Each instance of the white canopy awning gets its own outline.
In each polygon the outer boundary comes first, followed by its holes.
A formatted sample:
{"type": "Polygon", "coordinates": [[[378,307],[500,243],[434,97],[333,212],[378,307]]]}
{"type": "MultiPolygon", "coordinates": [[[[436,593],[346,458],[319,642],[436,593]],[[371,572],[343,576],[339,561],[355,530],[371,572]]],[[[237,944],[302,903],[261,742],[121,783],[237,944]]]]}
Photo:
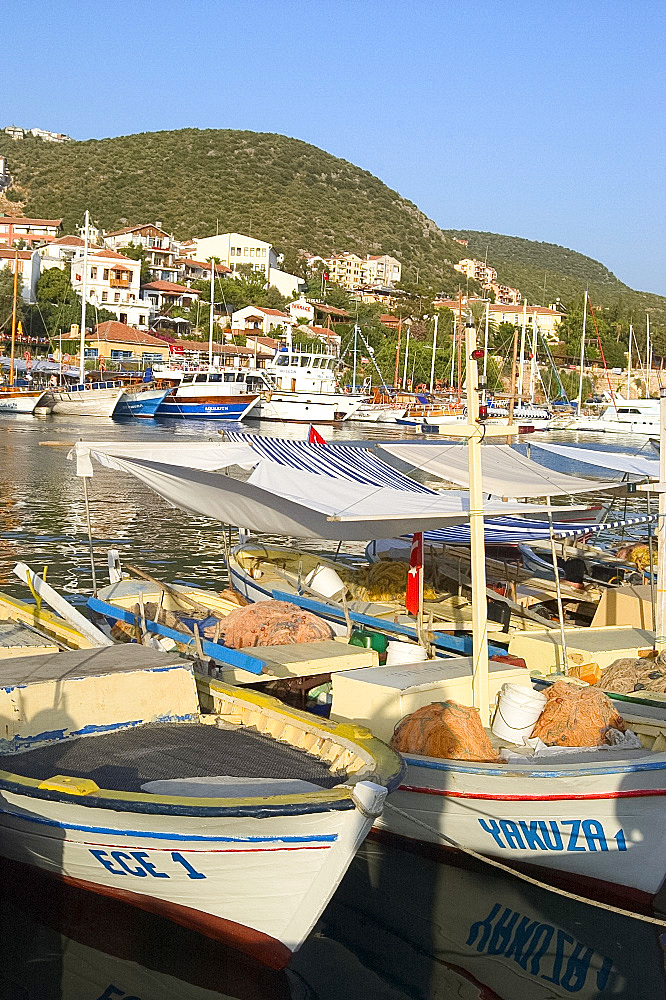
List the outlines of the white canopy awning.
{"type": "MultiPolygon", "coordinates": [[[[488,444],[482,447],[483,490],[497,497],[524,498],[567,496],[618,487],[619,483],[581,478],[550,470],[527,458],[508,445],[488,444]]],[[[421,470],[433,476],[465,487],[469,486],[467,447],[459,444],[435,445],[427,443],[407,444],[381,444],[382,449],[409,465],[412,470],[421,470]]]]}
{"type": "Polygon", "coordinates": [[[114,468],[119,467],[107,459],[119,458],[138,459],[181,467],[211,471],[223,469],[236,465],[249,470],[258,462],[258,456],[248,444],[222,441],[185,441],[126,442],[116,441],[77,442],[68,457],[76,457],[78,476],[92,476],[93,472],[90,457],[92,452],[99,463],[114,468]]]}
{"type": "Polygon", "coordinates": [[[578,463],[642,477],[659,478],[659,459],[642,455],[632,455],[607,451],[593,450],[587,447],[576,447],[537,442],[531,442],[531,446],[578,463]]]}
{"type": "MultiPolygon", "coordinates": [[[[98,459],[105,465],[131,474],[172,504],[188,511],[256,532],[305,538],[358,541],[396,536],[404,533],[452,526],[469,521],[468,492],[449,491],[438,494],[409,494],[395,488],[357,483],[293,469],[265,460],[258,464],[249,481],[245,482],[214,472],[135,457],[112,455],[109,448],[97,449],[89,443],[79,442],[76,449],[86,460],[98,459]]],[[[483,509],[486,515],[531,514],[544,509],[537,505],[493,502],[483,509]]]]}

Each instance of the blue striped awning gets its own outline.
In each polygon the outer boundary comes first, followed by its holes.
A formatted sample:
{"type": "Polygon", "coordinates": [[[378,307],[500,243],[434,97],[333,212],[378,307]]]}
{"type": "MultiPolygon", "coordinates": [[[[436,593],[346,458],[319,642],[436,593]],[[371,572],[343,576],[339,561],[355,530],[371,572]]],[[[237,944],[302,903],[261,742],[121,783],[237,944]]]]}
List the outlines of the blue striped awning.
{"type": "Polygon", "coordinates": [[[435,492],[394,469],[366,449],[353,446],[334,444],[312,445],[303,441],[295,441],[250,434],[240,431],[225,431],[225,439],[250,445],[259,456],[279,464],[304,471],[373,486],[385,486],[409,492],[436,496],[435,492]]]}
{"type": "MultiPolygon", "coordinates": [[[[548,521],[530,519],[521,517],[498,517],[485,520],[484,527],[485,544],[492,545],[529,543],[534,541],[547,540],[551,535],[548,521]]],[[[658,517],[657,513],[624,517],[614,521],[606,521],[601,523],[565,522],[553,522],[553,533],[556,538],[575,537],[598,533],[605,530],[615,530],[629,526],[655,523],[658,517]]],[[[424,539],[431,542],[466,545],[470,545],[470,532],[468,524],[425,532],[424,539]]]]}

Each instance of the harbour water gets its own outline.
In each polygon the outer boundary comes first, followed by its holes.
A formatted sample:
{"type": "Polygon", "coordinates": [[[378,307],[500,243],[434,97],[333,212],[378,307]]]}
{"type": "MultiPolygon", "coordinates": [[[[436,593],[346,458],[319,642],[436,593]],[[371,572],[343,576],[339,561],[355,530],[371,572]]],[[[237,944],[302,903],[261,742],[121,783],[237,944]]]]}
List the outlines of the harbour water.
{"type": "MultiPolygon", "coordinates": [[[[315,931],[285,971],[273,972],[201,936],[124,904],[54,882],[35,871],[3,862],[0,880],[1,937],[0,1000],[167,1000],[171,998],[261,1000],[297,998],[388,1000],[542,1000],[570,996],[589,998],[660,998],[666,994],[662,929],[539,889],[485,866],[436,853],[414,854],[370,839],[359,853],[315,931]]],[[[0,589],[26,597],[25,589],[10,572],[19,559],[39,571],[47,564],[49,582],[81,601],[90,593],[91,579],[82,487],[65,455],[75,440],[217,439],[219,426],[175,421],[114,423],[106,420],[16,417],[3,421],[0,447],[0,589]],[[63,447],[39,447],[47,440],[63,447]]],[[[163,579],[193,581],[220,588],[226,583],[221,525],[174,509],[135,481],[96,466],[89,497],[95,550],[100,577],[105,577],[106,549],[118,547],[122,558],[163,579]]],[[[321,430],[330,441],[392,437],[389,428],[352,425],[321,430]]],[[[273,424],[258,428],[264,433],[305,438],[305,426],[279,427],[273,424]]],[[[594,446],[636,452],[639,443],[606,439],[594,441],[594,446]]]]}

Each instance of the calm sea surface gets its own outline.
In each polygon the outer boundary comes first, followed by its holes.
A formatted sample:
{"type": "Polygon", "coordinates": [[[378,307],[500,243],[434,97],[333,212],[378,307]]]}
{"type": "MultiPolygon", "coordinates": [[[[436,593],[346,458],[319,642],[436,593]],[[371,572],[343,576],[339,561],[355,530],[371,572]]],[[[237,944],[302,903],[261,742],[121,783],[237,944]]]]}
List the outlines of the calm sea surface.
{"type": "MultiPolygon", "coordinates": [[[[224,997],[252,1000],[299,998],[385,1000],[548,1000],[561,997],[655,999],[665,997],[664,954],[659,929],[540,890],[488,868],[421,856],[367,841],[311,937],[285,972],[273,973],[205,938],[121,904],[72,888],[55,886],[35,872],[0,862],[0,1000],[213,1000],[224,997]]],[[[75,440],[217,440],[219,423],[137,421],[118,424],[102,419],[3,417],[0,426],[0,588],[26,598],[27,592],[11,573],[18,560],[39,571],[48,566],[48,581],[81,602],[92,589],[82,485],[66,453],[75,440]],[[39,447],[48,440],[63,447],[39,447]]],[[[89,501],[99,579],[106,583],[106,549],[118,548],[122,559],[162,578],[223,587],[226,579],[220,524],[175,510],[132,478],[95,467],[89,501]]],[[[403,436],[418,441],[420,435],[350,424],[321,430],[331,442],[403,436]]],[[[587,436],[580,440],[599,448],[637,452],[641,442],[587,436]]],[[[261,426],[262,433],[305,439],[306,427],[261,426]]],[[[545,439],[573,443],[576,437],[552,434],[545,439]]]]}

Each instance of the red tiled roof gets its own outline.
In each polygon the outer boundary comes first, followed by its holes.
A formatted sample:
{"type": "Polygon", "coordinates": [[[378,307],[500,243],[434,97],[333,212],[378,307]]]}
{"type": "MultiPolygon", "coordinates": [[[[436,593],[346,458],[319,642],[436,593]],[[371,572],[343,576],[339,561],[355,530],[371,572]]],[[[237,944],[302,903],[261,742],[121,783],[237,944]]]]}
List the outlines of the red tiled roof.
{"type": "Polygon", "coordinates": [[[17,250],[12,248],[0,246],[0,257],[15,259],[15,256],[18,252],[18,258],[22,260],[31,259],[34,251],[24,250],[17,250]]]}
{"type": "Polygon", "coordinates": [[[24,225],[59,226],[62,224],[62,219],[37,219],[14,216],[0,216],[0,222],[5,223],[24,225]]]}
{"type": "MultiPolygon", "coordinates": [[[[210,262],[203,262],[188,258],[177,258],[177,263],[185,265],[190,264],[194,266],[205,270],[210,271],[210,262]]],[[[215,271],[222,273],[232,273],[230,268],[223,264],[219,263],[215,265],[215,271]]]]}
{"type": "Polygon", "coordinates": [[[202,293],[197,289],[191,289],[186,286],[171,282],[162,280],[157,280],[141,286],[145,289],[164,292],[166,293],[181,294],[185,293],[198,296],[202,293]]]}
{"type": "Polygon", "coordinates": [[[93,334],[88,336],[88,340],[97,340],[105,342],[112,342],[134,344],[144,346],[158,346],[164,348],[168,346],[165,342],[149,334],[116,321],[107,321],[96,326],[93,334]]]}
{"type": "Polygon", "coordinates": [[[333,337],[340,337],[334,331],[324,327],[318,326],[310,326],[306,328],[314,335],[320,337],[332,338],[333,337]]]}
{"type": "Polygon", "coordinates": [[[113,232],[105,233],[105,238],[123,235],[141,230],[143,229],[152,228],[168,236],[171,235],[153,223],[142,224],[123,228],[113,232]]]}
{"type": "Polygon", "coordinates": [[[84,241],[82,238],[72,235],[66,235],[53,240],[49,246],[55,246],[59,245],[64,246],[84,246],[84,241]]]}
{"type": "Polygon", "coordinates": [[[317,311],[332,315],[350,318],[350,314],[346,310],[339,308],[322,304],[323,303],[312,302],[313,307],[317,311]]]}

